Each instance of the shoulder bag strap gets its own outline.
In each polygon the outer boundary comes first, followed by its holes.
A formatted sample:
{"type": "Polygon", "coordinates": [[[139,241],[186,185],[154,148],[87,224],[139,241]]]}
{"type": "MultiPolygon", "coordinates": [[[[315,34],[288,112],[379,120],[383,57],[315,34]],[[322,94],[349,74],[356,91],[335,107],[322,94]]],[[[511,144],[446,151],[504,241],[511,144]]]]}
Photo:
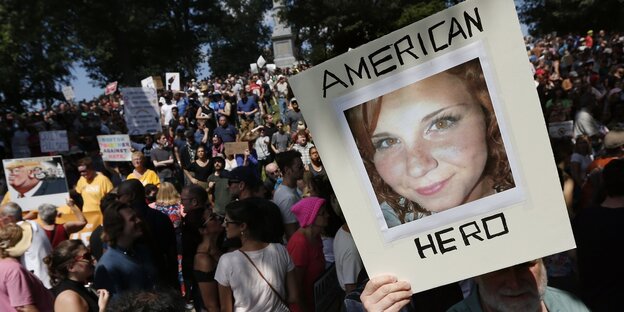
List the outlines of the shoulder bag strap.
{"type": "Polygon", "coordinates": [[[267,283],[270,288],[285,306],[288,307],[288,305],[286,302],[279,293],[269,282],[264,276],[251,259],[245,252],[239,249],[239,250],[247,259],[253,266],[259,274],[263,280],[267,283]]]}

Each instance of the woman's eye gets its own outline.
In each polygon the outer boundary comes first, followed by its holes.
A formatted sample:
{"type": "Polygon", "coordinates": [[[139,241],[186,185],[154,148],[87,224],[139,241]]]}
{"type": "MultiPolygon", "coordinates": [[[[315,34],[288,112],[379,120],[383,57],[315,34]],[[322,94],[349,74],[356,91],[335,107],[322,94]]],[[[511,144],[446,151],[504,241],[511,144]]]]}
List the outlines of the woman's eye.
{"type": "Polygon", "coordinates": [[[399,143],[400,143],[400,140],[397,138],[384,138],[374,142],[374,145],[377,150],[381,150],[390,148],[399,143]]]}
{"type": "Polygon", "coordinates": [[[441,117],[433,121],[427,132],[432,131],[440,131],[449,129],[455,126],[459,120],[459,118],[452,116],[447,116],[445,117],[441,117]]]}

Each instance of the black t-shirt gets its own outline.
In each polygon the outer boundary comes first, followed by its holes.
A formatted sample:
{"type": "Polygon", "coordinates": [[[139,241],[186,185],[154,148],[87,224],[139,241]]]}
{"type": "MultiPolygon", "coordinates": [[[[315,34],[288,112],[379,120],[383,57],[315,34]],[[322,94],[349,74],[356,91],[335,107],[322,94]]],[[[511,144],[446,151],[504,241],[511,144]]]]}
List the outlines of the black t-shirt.
{"type": "Polygon", "coordinates": [[[194,162],[189,166],[188,170],[194,173],[195,174],[194,178],[198,180],[203,182],[207,182],[208,177],[212,174],[212,170],[210,164],[208,163],[203,167],[196,163],[198,162],[194,162]]]}

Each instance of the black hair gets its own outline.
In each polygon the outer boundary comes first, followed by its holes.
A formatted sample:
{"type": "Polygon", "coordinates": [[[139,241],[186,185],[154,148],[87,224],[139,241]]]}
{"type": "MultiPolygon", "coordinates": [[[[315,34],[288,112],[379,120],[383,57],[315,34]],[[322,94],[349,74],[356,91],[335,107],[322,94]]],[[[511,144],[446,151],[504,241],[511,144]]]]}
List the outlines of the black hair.
{"type": "Polygon", "coordinates": [[[298,157],[300,160],[302,155],[300,152],[294,150],[290,150],[288,151],[287,151],[276,154],[275,159],[278,166],[280,170],[284,173],[286,167],[290,167],[298,157]]]}
{"type": "Polygon", "coordinates": [[[183,298],[176,292],[172,289],[158,289],[156,290],[136,290],[127,292],[116,298],[107,306],[106,311],[123,312],[164,312],[185,311],[185,303],[183,298]]]}
{"type": "Polygon", "coordinates": [[[247,235],[252,239],[268,243],[282,243],[284,232],[284,226],[282,220],[281,213],[278,206],[269,200],[255,197],[231,202],[225,208],[226,213],[233,221],[247,223],[247,235]]]}
{"type": "Polygon", "coordinates": [[[608,196],[617,197],[624,196],[624,159],[614,159],[609,162],[604,168],[602,172],[603,183],[605,191],[608,196]]]}

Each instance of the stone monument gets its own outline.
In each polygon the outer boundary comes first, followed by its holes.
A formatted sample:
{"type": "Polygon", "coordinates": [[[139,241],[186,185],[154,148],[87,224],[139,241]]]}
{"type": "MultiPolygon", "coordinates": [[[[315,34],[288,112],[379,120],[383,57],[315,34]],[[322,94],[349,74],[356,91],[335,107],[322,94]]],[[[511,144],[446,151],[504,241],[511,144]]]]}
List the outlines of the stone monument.
{"type": "Polygon", "coordinates": [[[278,13],[284,6],[282,0],[273,0],[272,16],[274,24],[272,36],[272,42],[274,58],[274,62],[277,67],[285,68],[286,67],[292,67],[296,60],[293,53],[294,49],[294,43],[291,28],[279,21],[278,13]]]}

